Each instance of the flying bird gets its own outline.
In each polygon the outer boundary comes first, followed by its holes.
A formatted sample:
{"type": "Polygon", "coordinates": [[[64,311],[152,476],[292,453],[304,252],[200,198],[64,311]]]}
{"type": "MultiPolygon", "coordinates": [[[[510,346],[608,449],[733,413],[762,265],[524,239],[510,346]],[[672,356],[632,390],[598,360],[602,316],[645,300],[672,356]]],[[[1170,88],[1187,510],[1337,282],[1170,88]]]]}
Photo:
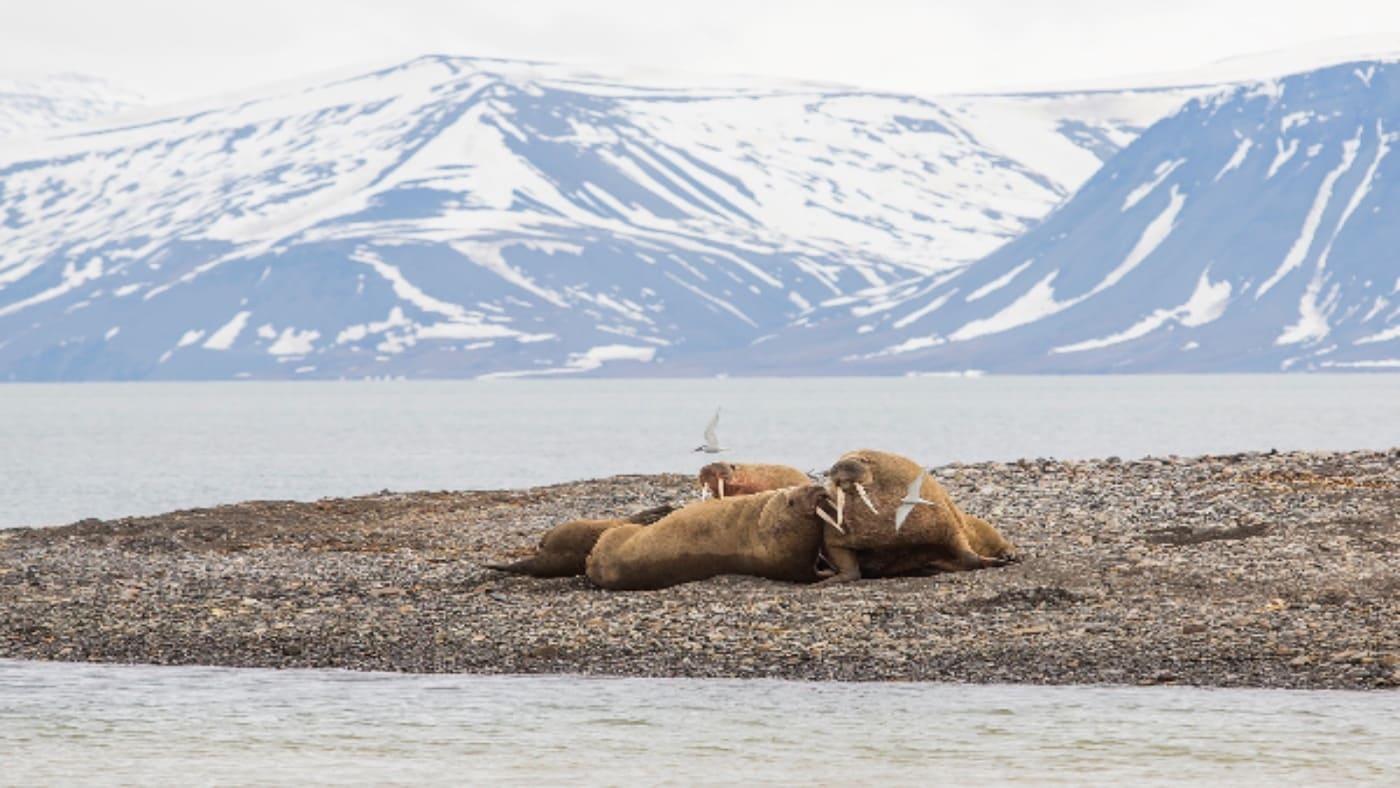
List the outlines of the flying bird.
{"type": "Polygon", "coordinates": [[[717,408],[716,412],[707,425],[704,431],[705,443],[693,450],[697,452],[716,453],[726,450],[718,444],[719,443],[716,432],[716,428],[720,417],[720,408],[717,408]]]}
{"type": "Polygon", "coordinates": [[[897,533],[915,506],[921,504],[937,506],[936,502],[926,500],[921,498],[919,494],[923,481],[927,475],[927,470],[921,470],[920,474],[911,482],[896,511],[895,518],[895,529],[897,533]]]}

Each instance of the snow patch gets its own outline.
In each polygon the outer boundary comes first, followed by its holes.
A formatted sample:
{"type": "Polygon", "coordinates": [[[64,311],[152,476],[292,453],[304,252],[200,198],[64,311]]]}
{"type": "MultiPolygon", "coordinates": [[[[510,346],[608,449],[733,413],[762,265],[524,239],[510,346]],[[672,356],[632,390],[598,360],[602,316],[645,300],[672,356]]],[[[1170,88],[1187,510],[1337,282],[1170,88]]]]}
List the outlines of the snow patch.
{"type": "MultiPolygon", "coordinates": [[[[1319,256],[1313,274],[1300,300],[1298,321],[1285,329],[1275,341],[1276,345],[1293,344],[1318,341],[1326,337],[1330,330],[1328,308],[1319,299],[1324,285],[1327,265],[1332,248],[1347,222],[1370,191],[1382,160],[1389,151],[1388,141],[1392,138],[1384,132],[1383,124],[1378,120],[1376,125],[1377,149],[1375,156],[1344,209],[1326,245],[1319,256]]],[[[1354,160],[1360,145],[1363,129],[1358,129],[1357,136],[1344,145],[1344,158],[1354,160]]],[[[1346,168],[1351,167],[1348,160],[1346,168]]]]}
{"type": "Polygon", "coordinates": [[[1276,139],[1276,155],[1270,166],[1265,179],[1271,179],[1286,162],[1296,154],[1298,147],[1298,141],[1296,138],[1289,141],[1286,147],[1281,139],[1276,139]]]}
{"type": "Polygon", "coordinates": [[[251,313],[250,311],[239,311],[229,321],[211,334],[208,340],[202,346],[207,349],[218,350],[227,350],[231,348],[238,337],[245,328],[251,313]]]}
{"type": "Polygon", "coordinates": [[[1253,86],[1244,94],[1244,99],[1267,98],[1271,104],[1276,102],[1284,95],[1285,87],[1282,79],[1267,79],[1253,86]]]}
{"type": "Polygon", "coordinates": [[[1160,214],[1147,225],[1136,243],[1122,262],[1084,297],[1091,296],[1116,284],[1125,276],[1138,266],[1164,242],[1174,228],[1176,220],[1185,202],[1185,196],[1174,183],[1171,190],[1169,203],[1160,214]]]}
{"type": "Polygon", "coordinates": [[[1093,350],[1118,344],[1144,336],[1172,321],[1188,327],[1200,326],[1218,319],[1224,312],[1228,304],[1232,288],[1228,280],[1211,283],[1206,270],[1201,276],[1192,294],[1184,304],[1171,309],[1159,309],[1122,332],[1098,339],[1094,339],[1053,348],[1051,352],[1061,354],[1093,350]]]}
{"type": "Polygon", "coordinates": [[[1026,261],[1005,274],[975,290],[967,295],[964,301],[969,302],[978,300],[1006,286],[1018,275],[1032,264],[1033,260],[1026,261]]]}
{"type": "Polygon", "coordinates": [[[314,350],[314,341],[320,337],[320,332],[315,330],[300,331],[294,328],[288,327],[281,332],[277,339],[268,349],[268,353],[277,356],[306,355],[314,350]]]}
{"type": "Polygon", "coordinates": [[[390,309],[389,314],[384,321],[377,321],[364,324],[355,324],[346,327],[339,332],[335,340],[336,344],[343,344],[361,341],[371,334],[381,333],[392,328],[413,325],[406,317],[401,307],[395,306],[390,309]]]}
{"type": "Polygon", "coordinates": [[[1384,359],[1382,360],[1367,360],[1351,362],[1346,362],[1324,361],[1319,366],[1335,368],[1376,369],[1400,369],[1400,359],[1384,359]]]}
{"type": "Polygon", "coordinates": [[[1078,299],[1067,302],[1056,301],[1050,281],[1058,274],[1058,270],[1049,273],[1019,298],[991,317],[969,322],[947,337],[952,341],[963,341],[1008,330],[1031,323],[1054,314],[1076,303],[1078,299]]]}
{"type": "Polygon", "coordinates": [[[1324,178],[1303,225],[1301,232],[1277,270],[1256,291],[1256,300],[1266,293],[1286,275],[1301,265],[1312,245],[1326,208],[1331,198],[1333,188],[1336,182],[1354,163],[1360,143],[1361,130],[1359,129],[1356,137],[1344,143],[1342,162],[1324,178]]]}
{"type": "Polygon", "coordinates": [[[1386,309],[1389,305],[1389,300],[1383,296],[1378,295],[1375,299],[1372,306],[1362,318],[1360,322],[1365,323],[1370,321],[1386,309]]]}
{"type": "Polygon", "coordinates": [[[1221,169],[1216,174],[1213,179],[1216,183],[1227,173],[1239,168],[1245,160],[1254,143],[1253,139],[1249,138],[1240,139],[1240,141],[1231,157],[1221,169]]]}
{"type": "Polygon", "coordinates": [[[943,306],[957,292],[954,288],[947,293],[933,300],[900,319],[893,324],[895,328],[900,329],[904,328],[943,306]]]}
{"type": "MultiPolygon", "coordinates": [[[[94,256],[88,263],[79,268],[71,261],[65,263],[62,273],[63,282],[28,298],[13,302],[0,308],[0,316],[4,316],[63,295],[101,277],[103,273],[103,258],[94,256]]],[[[0,277],[0,285],[4,285],[4,280],[0,277]]],[[[25,270],[22,266],[19,270],[25,270]]]]}
{"type": "Polygon", "coordinates": [[[539,370],[527,370],[492,373],[480,376],[483,380],[566,374],[574,374],[595,370],[610,362],[629,361],[648,363],[653,360],[657,348],[615,344],[593,347],[580,353],[570,353],[564,367],[539,370]]]}
{"type": "Polygon", "coordinates": [[[1353,344],[1359,345],[1390,341],[1394,339],[1400,338],[1400,325],[1396,325],[1382,331],[1357,339],[1353,344]]]}
{"type": "Polygon", "coordinates": [[[1187,160],[1177,159],[1160,163],[1154,170],[1154,179],[1150,181],[1140,185],[1128,194],[1122,206],[1122,211],[1127,211],[1146,197],[1154,190],[1175,170],[1187,160]]]}
{"type": "Polygon", "coordinates": [[[448,339],[471,340],[509,338],[517,336],[519,332],[513,330],[497,324],[443,323],[441,322],[418,327],[414,334],[421,339],[448,339]]]}
{"type": "Polygon", "coordinates": [[[1285,134],[1292,128],[1305,125],[1312,119],[1313,113],[1306,111],[1297,111],[1284,116],[1280,122],[1280,133],[1285,134]]]}

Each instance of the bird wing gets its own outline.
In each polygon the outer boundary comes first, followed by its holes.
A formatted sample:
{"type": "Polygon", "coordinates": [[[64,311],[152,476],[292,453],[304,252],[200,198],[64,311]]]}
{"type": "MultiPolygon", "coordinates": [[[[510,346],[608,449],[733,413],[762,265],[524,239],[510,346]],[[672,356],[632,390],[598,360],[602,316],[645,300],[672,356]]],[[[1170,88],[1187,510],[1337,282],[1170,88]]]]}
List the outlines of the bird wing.
{"type": "Polygon", "coordinates": [[[704,436],[708,447],[717,447],[718,445],[716,430],[720,415],[720,409],[717,409],[714,415],[707,425],[704,431],[704,436]]]}
{"type": "Polygon", "coordinates": [[[895,519],[895,531],[899,531],[915,505],[922,503],[931,505],[931,502],[923,500],[919,494],[924,479],[927,475],[927,471],[921,469],[919,475],[912,480],[901,503],[896,512],[895,519]]]}
{"type": "Polygon", "coordinates": [[[914,504],[908,503],[902,503],[897,509],[895,515],[895,529],[897,532],[901,529],[904,522],[914,507],[914,504]]]}
{"type": "Polygon", "coordinates": [[[919,494],[922,486],[922,482],[927,475],[927,470],[921,470],[918,476],[913,479],[908,487],[905,498],[906,501],[914,501],[920,498],[919,494]]]}

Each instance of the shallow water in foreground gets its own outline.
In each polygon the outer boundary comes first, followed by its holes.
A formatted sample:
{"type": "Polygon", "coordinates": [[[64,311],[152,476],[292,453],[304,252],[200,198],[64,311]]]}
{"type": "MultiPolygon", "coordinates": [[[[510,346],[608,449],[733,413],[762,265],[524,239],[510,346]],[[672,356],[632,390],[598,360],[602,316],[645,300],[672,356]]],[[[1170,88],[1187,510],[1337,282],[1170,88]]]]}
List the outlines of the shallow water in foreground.
{"type": "Polygon", "coordinates": [[[0,784],[261,784],[736,783],[1077,784],[1127,781],[1137,784],[1396,784],[1400,779],[1400,693],[1128,687],[1064,687],[551,677],[415,676],[324,671],[154,667],[0,661],[0,784]]]}

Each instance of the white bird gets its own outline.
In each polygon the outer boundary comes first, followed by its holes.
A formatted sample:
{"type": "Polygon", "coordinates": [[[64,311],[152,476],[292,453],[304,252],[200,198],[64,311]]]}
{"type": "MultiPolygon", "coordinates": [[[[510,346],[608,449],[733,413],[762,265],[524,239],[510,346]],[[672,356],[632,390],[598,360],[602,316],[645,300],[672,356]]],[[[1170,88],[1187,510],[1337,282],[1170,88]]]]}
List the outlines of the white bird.
{"type": "Polygon", "coordinates": [[[716,453],[726,450],[719,445],[716,430],[720,415],[720,408],[717,408],[716,412],[704,430],[705,443],[693,450],[697,452],[716,453]]]}
{"type": "Polygon", "coordinates": [[[926,500],[921,498],[919,494],[924,479],[927,475],[927,470],[921,470],[920,474],[910,483],[904,497],[900,502],[895,515],[895,530],[898,532],[914,507],[919,504],[938,506],[936,502],[926,500]]]}

